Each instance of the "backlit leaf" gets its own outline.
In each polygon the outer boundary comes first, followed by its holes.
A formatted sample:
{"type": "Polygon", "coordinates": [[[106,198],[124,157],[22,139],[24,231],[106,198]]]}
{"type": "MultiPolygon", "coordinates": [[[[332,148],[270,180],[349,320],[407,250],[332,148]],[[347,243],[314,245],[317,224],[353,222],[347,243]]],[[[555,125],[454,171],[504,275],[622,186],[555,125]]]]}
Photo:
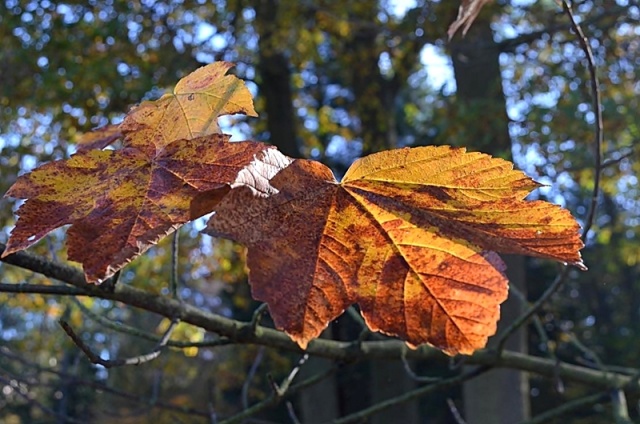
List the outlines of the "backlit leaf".
{"type": "Polygon", "coordinates": [[[235,186],[250,183],[253,189],[266,193],[269,189],[268,179],[290,161],[274,149],[257,142],[229,143],[227,136],[221,135],[216,121],[220,115],[235,113],[255,114],[250,93],[242,81],[226,73],[232,64],[225,62],[217,62],[198,69],[178,82],[172,93],[132,109],[120,125],[108,125],[83,135],[77,153],[68,160],[49,163],[18,179],[5,196],[28,199],[18,212],[20,218],[12,233],[3,256],[28,247],[57,227],[72,223],[67,240],[69,259],[82,263],[88,281],[100,281],[110,276],[138,255],[185,223],[211,212],[226,192],[235,186]],[[99,151],[117,139],[123,139],[123,149],[99,151]]]}
{"type": "Polygon", "coordinates": [[[205,231],[212,235],[226,237],[247,244],[251,286],[254,297],[267,303],[276,325],[285,331],[303,348],[350,305],[357,302],[369,328],[404,339],[412,346],[429,343],[450,354],[469,353],[485,345],[488,337],[495,333],[500,303],[507,298],[505,267],[497,252],[526,254],[571,263],[581,268],[579,226],[567,211],[543,201],[528,202],[522,199],[538,184],[513,168],[511,163],[482,154],[446,147],[422,147],[377,153],[356,161],[339,184],[330,170],[318,162],[297,160],[277,174],[271,182],[278,194],[256,199],[247,186],[231,191],[218,206],[205,231]],[[243,210],[239,205],[251,205],[243,210]]]}
{"type": "Polygon", "coordinates": [[[221,132],[216,120],[219,116],[227,114],[246,114],[250,116],[257,116],[253,106],[252,96],[242,80],[226,73],[233,65],[227,62],[216,62],[200,68],[179,81],[172,92],[164,95],[156,101],[144,102],[130,111],[120,126],[120,130],[126,135],[125,145],[149,146],[149,140],[153,140],[155,147],[160,148],[174,140],[183,138],[188,139],[221,132]]]}
{"type": "Polygon", "coordinates": [[[210,212],[223,195],[232,187],[250,184],[253,190],[266,194],[270,189],[268,181],[276,172],[287,164],[289,160],[273,148],[257,142],[230,143],[227,136],[216,134],[189,140],[176,140],[153,154],[130,146],[119,150],[92,150],[76,154],[67,160],[48,163],[19,178],[6,195],[12,197],[28,199],[18,210],[19,220],[12,232],[3,256],[28,247],[57,227],[70,224],[67,243],[69,259],[82,263],[88,281],[99,281],[107,278],[158,241],[187,222],[210,212]]]}
{"type": "Polygon", "coordinates": [[[83,135],[79,142],[78,151],[103,148],[116,140],[124,137],[125,146],[135,145],[142,149],[147,148],[155,148],[160,149],[170,142],[180,139],[190,139],[221,132],[217,122],[219,116],[230,114],[245,114],[251,116],[257,116],[253,106],[252,96],[243,81],[232,75],[225,75],[234,64],[227,62],[215,62],[198,69],[180,80],[171,92],[154,101],[146,101],[131,109],[121,124],[103,126],[83,135]]]}

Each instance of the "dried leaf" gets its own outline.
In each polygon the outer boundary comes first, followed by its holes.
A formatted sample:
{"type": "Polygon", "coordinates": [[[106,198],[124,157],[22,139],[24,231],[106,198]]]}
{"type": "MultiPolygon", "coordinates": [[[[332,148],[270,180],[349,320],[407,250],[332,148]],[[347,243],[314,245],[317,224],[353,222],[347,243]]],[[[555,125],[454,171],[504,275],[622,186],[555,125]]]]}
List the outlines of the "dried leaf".
{"type": "Polygon", "coordinates": [[[275,172],[288,164],[290,160],[273,149],[256,142],[228,143],[228,137],[218,134],[217,118],[222,114],[243,113],[255,116],[250,93],[241,80],[226,74],[232,63],[218,62],[201,68],[179,81],[172,94],[166,94],[156,101],[146,102],[131,110],[121,125],[110,125],[96,129],[82,138],[77,154],[68,160],[49,163],[20,178],[5,195],[29,200],[17,211],[20,217],[12,233],[3,256],[28,247],[57,227],[72,223],[68,233],[68,258],[82,263],[88,281],[99,281],[107,278],[159,240],[189,221],[211,212],[215,206],[232,187],[250,182],[255,189],[266,193],[269,189],[268,180],[275,172]],[[123,138],[123,149],[109,151],[91,150],[102,149],[119,138],[123,138]]]}
{"type": "Polygon", "coordinates": [[[459,7],[457,18],[450,26],[447,33],[450,40],[451,40],[457,31],[463,26],[462,32],[463,36],[465,35],[482,9],[482,7],[493,0],[462,0],[461,4],[459,7]]]}
{"type": "Polygon", "coordinates": [[[158,241],[187,222],[212,211],[215,205],[230,188],[251,182],[252,189],[267,194],[270,189],[268,181],[277,171],[288,164],[289,160],[273,148],[257,142],[228,143],[228,136],[216,134],[205,137],[175,141],[152,153],[132,147],[116,150],[92,150],[76,154],[67,160],[48,163],[19,178],[5,196],[27,199],[17,212],[20,217],[12,232],[3,256],[29,247],[55,228],[71,223],[67,243],[69,259],[82,263],[88,281],[93,282],[106,279],[158,241]]]}
{"type": "Polygon", "coordinates": [[[219,116],[227,114],[245,114],[251,116],[257,116],[253,106],[251,94],[242,81],[234,76],[224,74],[234,65],[227,62],[216,62],[200,68],[179,81],[172,93],[163,95],[160,99],[150,102],[144,102],[130,111],[120,126],[120,130],[126,135],[124,146],[150,146],[149,140],[153,140],[156,149],[160,149],[172,141],[183,138],[188,139],[221,132],[216,120],[219,116]]]}
{"type": "Polygon", "coordinates": [[[120,125],[107,125],[94,129],[87,133],[82,134],[78,143],[78,152],[86,151],[96,149],[102,149],[117,140],[123,137],[123,135],[120,129],[120,125]]]}
{"type": "Polygon", "coordinates": [[[131,109],[121,124],[103,126],[83,135],[79,143],[78,151],[101,149],[118,139],[125,137],[124,146],[136,146],[141,149],[150,148],[160,149],[170,142],[180,139],[189,139],[222,132],[217,123],[218,117],[229,114],[245,114],[251,116],[257,116],[253,106],[252,96],[243,81],[234,76],[225,74],[234,64],[227,62],[215,62],[198,69],[180,80],[171,93],[166,94],[157,100],[144,102],[131,109]]]}
{"type": "Polygon", "coordinates": [[[519,171],[513,171],[511,163],[482,154],[446,147],[421,147],[378,153],[356,161],[339,185],[328,168],[316,162],[297,160],[277,174],[270,182],[278,193],[258,200],[247,187],[232,190],[218,206],[205,231],[212,235],[226,237],[247,244],[251,286],[254,297],[267,303],[276,326],[284,330],[303,348],[350,305],[357,302],[370,329],[399,337],[414,346],[428,342],[450,354],[469,353],[485,345],[488,337],[495,333],[500,304],[508,297],[504,263],[494,251],[525,254],[554,259],[583,267],[579,252],[582,245],[578,235],[579,226],[565,209],[540,201],[529,202],[522,200],[537,184],[519,171]]]}

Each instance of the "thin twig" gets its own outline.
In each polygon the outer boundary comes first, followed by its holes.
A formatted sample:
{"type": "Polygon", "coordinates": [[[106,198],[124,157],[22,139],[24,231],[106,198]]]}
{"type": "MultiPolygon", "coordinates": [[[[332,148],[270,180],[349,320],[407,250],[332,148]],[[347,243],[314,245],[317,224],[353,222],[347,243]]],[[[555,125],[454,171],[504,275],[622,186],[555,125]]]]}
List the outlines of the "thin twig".
{"type": "Polygon", "coordinates": [[[38,401],[38,400],[29,396],[28,393],[24,393],[19,387],[16,387],[16,381],[8,380],[0,376],[0,382],[4,383],[7,386],[11,387],[16,394],[25,400],[28,404],[33,405],[47,414],[58,418],[62,419],[64,423],[77,424],[81,424],[85,422],[84,420],[78,420],[73,418],[66,415],[62,415],[38,401]]]}
{"type": "Polygon", "coordinates": [[[447,398],[447,403],[455,421],[458,424],[466,424],[466,422],[462,416],[455,403],[451,398],[447,398]]]}
{"type": "MultiPolygon", "coordinates": [[[[219,424],[235,424],[243,422],[247,419],[267,409],[280,403],[283,398],[278,396],[274,391],[271,395],[262,401],[253,405],[240,413],[219,422],[219,424]]],[[[282,395],[286,398],[292,396],[311,386],[316,384],[335,373],[337,369],[335,366],[323,372],[315,375],[297,384],[290,387],[287,392],[282,395]]]]}
{"type": "Polygon", "coordinates": [[[215,391],[214,390],[213,380],[209,380],[207,385],[208,391],[208,400],[209,422],[211,424],[217,424],[218,422],[217,415],[215,411],[214,404],[215,391]]]}
{"type": "Polygon", "coordinates": [[[264,356],[265,348],[263,345],[258,350],[258,351],[245,380],[242,387],[241,394],[243,409],[248,409],[249,405],[249,390],[251,382],[255,375],[259,366],[261,363],[264,356]]]}
{"type": "Polygon", "coordinates": [[[289,388],[295,377],[298,373],[300,369],[309,358],[309,354],[305,353],[298,362],[297,365],[293,368],[289,374],[283,381],[280,385],[276,385],[275,389],[278,396],[282,398],[289,388]]]}
{"type": "Polygon", "coordinates": [[[178,324],[178,320],[173,320],[165,333],[156,347],[149,353],[125,359],[105,360],[91,350],[73,330],[69,324],[65,320],[60,320],[59,323],[67,334],[72,340],[85,354],[91,362],[108,368],[131,365],[139,365],[150,361],[158,357],[163,349],[166,345],[173,331],[178,324]]]}
{"type": "Polygon", "coordinates": [[[171,267],[170,290],[170,294],[174,299],[178,299],[178,290],[179,276],[178,272],[179,250],[179,230],[176,230],[173,234],[171,253],[171,267]]]}
{"type": "MultiPolygon", "coordinates": [[[[600,183],[602,167],[603,122],[601,96],[595,63],[589,43],[580,26],[576,21],[570,5],[566,0],[562,0],[563,9],[569,18],[573,29],[577,35],[579,43],[586,55],[593,97],[593,108],[596,116],[595,123],[595,136],[594,147],[595,165],[594,186],[588,213],[585,219],[581,237],[584,242],[587,237],[594,220],[600,191],[600,183]]],[[[508,337],[529,320],[542,306],[561,286],[568,275],[569,268],[565,265],[552,284],[536,302],[501,334],[498,345],[498,353],[500,356],[508,337]]]]}
{"type": "MultiPolygon", "coordinates": [[[[157,343],[163,338],[118,321],[115,321],[92,311],[78,300],[74,298],[74,302],[83,313],[83,314],[103,326],[111,330],[157,343]]],[[[177,341],[171,340],[166,343],[168,347],[183,349],[196,347],[197,348],[225,346],[234,343],[226,337],[222,337],[212,340],[205,340],[197,342],[183,341],[177,341]]]]}
{"type": "Polygon", "coordinates": [[[432,383],[441,380],[441,377],[419,376],[412,370],[410,365],[406,357],[406,350],[403,350],[401,357],[401,360],[403,364],[405,371],[409,377],[413,380],[417,382],[428,383],[432,383]]]}
{"type": "Polygon", "coordinates": [[[612,405],[612,412],[615,424],[633,424],[629,416],[627,403],[625,394],[623,390],[619,389],[617,390],[612,390],[610,394],[612,405]]]}
{"type": "Polygon", "coordinates": [[[515,320],[502,332],[498,338],[497,349],[498,354],[501,355],[504,349],[505,344],[508,338],[514,333],[531,318],[554,293],[558,290],[565,280],[569,272],[569,266],[563,265],[561,270],[552,283],[538,299],[521,315],[515,320]]]}
{"type": "Polygon", "coordinates": [[[491,369],[491,366],[481,366],[462,374],[447,379],[443,379],[435,383],[412,390],[401,395],[378,403],[370,407],[333,421],[333,424],[344,424],[360,422],[384,410],[404,403],[425,395],[452,387],[460,384],[478,376],[491,369]]]}
{"type": "Polygon", "coordinates": [[[602,167],[602,147],[604,138],[603,131],[603,123],[601,95],[595,62],[589,42],[582,29],[575,19],[571,6],[567,0],[562,0],[563,9],[569,18],[573,29],[577,36],[579,43],[587,58],[587,64],[590,76],[590,82],[593,96],[592,103],[593,111],[596,116],[594,125],[595,129],[594,152],[595,160],[594,185],[589,210],[586,217],[582,235],[583,241],[586,241],[588,232],[593,224],[594,219],[597,208],[598,199],[600,191],[600,183],[602,167]]]}
{"type": "Polygon", "coordinates": [[[257,307],[252,316],[252,319],[250,323],[250,327],[254,335],[259,324],[261,319],[268,307],[266,303],[263,303],[257,307]]]}
{"type": "Polygon", "coordinates": [[[300,420],[298,419],[292,404],[290,401],[286,401],[285,403],[287,410],[289,416],[293,424],[301,424],[300,420]]]}
{"type": "Polygon", "coordinates": [[[608,390],[598,393],[579,398],[563,404],[558,407],[549,410],[526,421],[521,422],[520,424],[541,424],[549,422],[552,420],[577,409],[583,410],[587,406],[595,404],[595,403],[604,402],[610,399],[608,390]]]}
{"type": "MultiPolygon", "coordinates": [[[[42,366],[26,360],[20,355],[15,354],[5,347],[0,347],[0,355],[12,361],[16,361],[25,366],[32,369],[37,373],[46,373],[58,376],[59,378],[67,380],[71,384],[75,386],[84,386],[92,388],[96,391],[101,392],[124,399],[131,402],[145,404],[149,404],[149,399],[141,396],[115,389],[104,384],[91,380],[81,379],[75,375],[42,366]]],[[[160,402],[154,404],[155,408],[163,409],[189,415],[193,415],[207,417],[207,412],[187,407],[160,402]]],[[[39,380],[39,386],[47,385],[39,380]]],[[[18,377],[8,373],[12,378],[18,379],[18,377]]]]}

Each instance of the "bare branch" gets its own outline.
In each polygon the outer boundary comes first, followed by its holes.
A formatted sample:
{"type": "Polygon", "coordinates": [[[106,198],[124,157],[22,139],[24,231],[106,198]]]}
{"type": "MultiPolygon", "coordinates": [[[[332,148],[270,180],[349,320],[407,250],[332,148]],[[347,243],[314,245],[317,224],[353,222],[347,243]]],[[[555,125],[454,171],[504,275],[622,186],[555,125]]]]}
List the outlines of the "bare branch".
{"type": "MultiPolygon", "coordinates": [[[[269,397],[238,414],[219,422],[219,424],[234,424],[244,422],[244,420],[260,412],[278,404],[283,398],[278,396],[276,392],[273,392],[269,397]]],[[[332,375],[336,370],[335,366],[323,372],[315,375],[294,386],[290,387],[282,396],[285,398],[292,396],[332,375]]]]}
{"type": "Polygon", "coordinates": [[[463,418],[455,403],[451,398],[447,398],[447,403],[456,423],[459,424],[466,424],[466,422],[463,418]]]}
{"type": "Polygon", "coordinates": [[[110,360],[106,360],[95,354],[82,340],[73,330],[69,324],[65,320],[60,320],[59,323],[67,334],[72,340],[85,354],[91,362],[108,368],[131,365],[139,365],[150,361],[158,357],[163,349],[166,345],[173,331],[177,325],[178,320],[173,320],[158,344],[152,351],[146,354],[130,358],[110,360]]]}
{"type": "MultiPolygon", "coordinates": [[[[85,315],[94,321],[111,330],[157,343],[161,341],[161,337],[128,325],[118,321],[114,321],[106,317],[92,311],[79,301],[73,298],[75,304],[82,312],[85,315]]],[[[197,347],[198,348],[224,346],[234,343],[226,337],[221,337],[216,339],[199,341],[198,342],[169,340],[166,345],[172,347],[181,349],[197,347]]]]}
{"type": "MultiPolygon", "coordinates": [[[[571,8],[567,0],[562,0],[563,9],[570,19],[571,25],[586,56],[587,60],[593,97],[593,110],[596,115],[595,124],[595,138],[594,142],[595,170],[594,185],[589,210],[587,214],[582,232],[582,240],[586,241],[590,229],[594,221],[600,190],[600,183],[602,167],[603,124],[601,95],[595,63],[589,43],[580,26],[576,21],[571,8]]],[[[562,285],[568,275],[569,268],[565,265],[552,284],[536,302],[505,330],[499,339],[498,348],[499,354],[503,349],[507,338],[528,321],[542,306],[562,285]]]]}
{"type": "Polygon", "coordinates": [[[44,405],[36,399],[23,392],[19,387],[16,387],[17,381],[16,379],[8,380],[0,376],[0,381],[6,385],[12,388],[14,393],[15,393],[22,398],[29,404],[33,405],[47,414],[61,419],[66,423],[77,424],[81,424],[85,421],[75,419],[66,415],[63,415],[44,405]]]}
{"type": "Polygon", "coordinates": [[[571,25],[578,38],[579,43],[586,56],[590,79],[591,88],[593,97],[592,102],[593,111],[596,116],[594,124],[595,129],[594,152],[595,161],[594,184],[590,206],[583,229],[582,238],[584,242],[587,239],[588,233],[593,223],[597,207],[598,199],[600,191],[600,183],[602,168],[602,147],[604,138],[603,129],[602,103],[597,71],[592,51],[589,42],[582,29],[575,19],[571,6],[567,0],[562,0],[563,9],[570,19],[571,25]]]}
{"type": "Polygon", "coordinates": [[[259,366],[264,356],[265,347],[261,346],[258,351],[258,352],[243,384],[241,393],[242,403],[244,409],[248,409],[249,405],[249,390],[251,382],[256,373],[259,366]]]}
{"type": "Polygon", "coordinates": [[[409,377],[413,380],[417,382],[428,383],[433,383],[442,379],[439,377],[423,376],[419,376],[412,370],[410,365],[406,357],[406,350],[404,350],[401,356],[401,358],[405,371],[409,377]]]}
{"type": "Polygon", "coordinates": [[[0,283],[0,292],[6,293],[27,294],[37,294],[63,296],[89,296],[89,294],[83,290],[75,287],[60,285],[25,284],[0,283]]]}
{"type": "Polygon", "coordinates": [[[344,424],[360,422],[373,415],[384,410],[404,403],[428,394],[455,386],[478,376],[491,369],[491,366],[480,366],[470,371],[448,379],[443,379],[438,382],[412,390],[401,395],[376,404],[370,407],[344,417],[333,421],[333,424],[344,424]]]}
{"type": "Polygon", "coordinates": [[[531,419],[521,423],[522,424],[540,424],[549,422],[553,419],[575,410],[581,410],[588,406],[601,402],[604,402],[610,399],[608,390],[603,392],[597,393],[573,400],[555,408],[549,410],[531,419]]]}
{"type": "Polygon", "coordinates": [[[617,424],[633,424],[629,416],[626,398],[625,394],[623,390],[618,389],[611,392],[612,410],[614,421],[617,424]]]}
{"type": "MultiPolygon", "coordinates": [[[[259,326],[253,332],[249,322],[244,323],[205,311],[170,298],[146,292],[127,285],[118,285],[113,292],[102,291],[100,287],[86,283],[80,270],[50,261],[45,258],[26,252],[17,252],[1,260],[67,283],[86,291],[87,295],[116,301],[170,318],[179,318],[180,320],[218,334],[233,342],[258,344],[293,352],[301,352],[300,348],[285,334],[279,331],[259,326]]],[[[636,379],[624,373],[603,372],[585,367],[532,356],[503,350],[499,356],[495,350],[478,350],[474,355],[466,357],[466,364],[487,365],[517,369],[534,373],[551,378],[558,376],[566,380],[602,389],[623,387],[628,384],[635,384],[636,379]]],[[[306,352],[311,355],[342,361],[352,361],[360,359],[381,360],[400,359],[406,345],[398,340],[368,341],[357,343],[320,339],[316,339],[308,345],[306,352]]],[[[444,356],[441,352],[427,345],[406,353],[408,359],[427,360],[444,356]]],[[[0,243],[0,252],[6,247],[0,243]]]]}
{"type": "Polygon", "coordinates": [[[173,235],[171,253],[171,267],[170,290],[170,294],[174,299],[178,299],[178,288],[179,276],[178,272],[179,250],[179,230],[176,230],[173,235]]]}
{"type": "MultiPolygon", "coordinates": [[[[51,368],[47,368],[26,360],[20,355],[15,354],[5,347],[0,347],[0,355],[10,360],[18,362],[24,366],[38,373],[46,373],[55,375],[66,380],[71,384],[85,386],[101,392],[133,402],[147,405],[150,403],[150,399],[119,390],[95,381],[83,379],[71,374],[51,368]]],[[[183,414],[207,417],[207,412],[184,406],[180,406],[158,401],[152,405],[156,408],[177,412],[183,414]]]]}

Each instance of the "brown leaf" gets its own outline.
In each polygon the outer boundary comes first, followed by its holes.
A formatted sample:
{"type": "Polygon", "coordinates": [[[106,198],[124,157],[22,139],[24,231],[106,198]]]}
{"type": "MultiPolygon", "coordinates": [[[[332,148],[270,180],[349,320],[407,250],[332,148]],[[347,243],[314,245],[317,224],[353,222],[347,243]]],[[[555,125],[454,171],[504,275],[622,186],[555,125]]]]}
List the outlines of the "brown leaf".
{"type": "Polygon", "coordinates": [[[28,199],[18,211],[20,217],[12,233],[3,256],[28,247],[57,227],[72,223],[68,233],[68,259],[82,262],[88,282],[104,280],[158,241],[187,222],[209,213],[232,187],[250,183],[253,190],[267,194],[271,189],[267,180],[290,161],[276,150],[257,142],[229,143],[228,137],[220,134],[216,120],[220,115],[234,113],[255,114],[250,93],[241,80],[226,74],[232,63],[218,62],[201,68],[179,81],[172,94],[166,94],[156,101],[146,102],[129,112],[122,124],[105,126],[83,136],[77,153],[68,160],[49,163],[18,179],[5,196],[28,199]],[[123,149],[106,151],[94,150],[103,148],[121,137],[123,141],[123,149]]]}
{"type": "Polygon", "coordinates": [[[48,163],[19,178],[5,196],[28,199],[17,212],[20,217],[12,232],[3,256],[29,247],[55,228],[71,223],[67,242],[69,259],[82,263],[88,281],[93,282],[106,279],[158,241],[187,222],[212,211],[215,204],[229,188],[244,185],[250,180],[253,191],[267,194],[270,189],[268,181],[277,171],[289,163],[289,159],[272,148],[257,142],[228,143],[228,136],[216,134],[210,136],[187,140],[174,141],[153,154],[130,146],[120,150],[92,150],[76,154],[67,160],[48,163]]]}
{"type": "Polygon", "coordinates": [[[251,116],[257,116],[253,106],[252,96],[243,81],[232,75],[226,75],[227,71],[235,65],[228,62],[215,62],[198,69],[180,80],[171,93],[167,93],[157,100],[144,102],[130,110],[122,123],[117,125],[107,125],[82,135],[78,148],[78,152],[94,149],[102,149],[116,140],[125,137],[124,142],[125,146],[136,146],[141,149],[160,149],[170,142],[180,139],[190,139],[221,132],[216,120],[222,115],[235,114],[245,114],[251,116]]]}
{"type": "Polygon", "coordinates": [[[95,149],[102,149],[122,137],[123,135],[120,129],[120,125],[115,125],[112,124],[94,129],[87,133],[82,134],[78,143],[77,151],[80,152],[95,149]]]}
{"type": "Polygon", "coordinates": [[[487,338],[495,332],[500,303],[506,299],[507,289],[504,264],[494,251],[527,254],[564,261],[582,267],[577,223],[565,209],[543,202],[527,202],[522,199],[537,184],[507,162],[487,155],[446,147],[423,147],[378,153],[356,161],[339,185],[328,168],[316,162],[297,160],[277,174],[271,182],[278,194],[256,200],[247,186],[231,191],[218,206],[205,231],[212,235],[226,237],[247,244],[251,286],[254,297],[267,303],[277,327],[283,329],[303,348],[351,304],[358,303],[368,326],[374,330],[399,337],[414,346],[428,342],[450,354],[470,353],[486,344],[487,338]]]}
{"type": "Polygon", "coordinates": [[[447,33],[450,40],[452,39],[456,32],[463,26],[462,33],[464,37],[483,7],[483,6],[491,2],[493,0],[462,0],[458,12],[457,18],[450,26],[447,33]]]}
{"type": "Polygon", "coordinates": [[[160,149],[171,141],[184,138],[189,139],[221,132],[216,120],[219,116],[229,114],[246,114],[250,116],[257,116],[253,106],[252,96],[243,81],[234,76],[225,74],[234,65],[227,62],[216,62],[200,68],[179,81],[172,93],[166,94],[156,101],[144,102],[130,111],[120,126],[120,130],[126,135],[124,146],[145,146],[140,148],[154,147],[160,149]]]}

